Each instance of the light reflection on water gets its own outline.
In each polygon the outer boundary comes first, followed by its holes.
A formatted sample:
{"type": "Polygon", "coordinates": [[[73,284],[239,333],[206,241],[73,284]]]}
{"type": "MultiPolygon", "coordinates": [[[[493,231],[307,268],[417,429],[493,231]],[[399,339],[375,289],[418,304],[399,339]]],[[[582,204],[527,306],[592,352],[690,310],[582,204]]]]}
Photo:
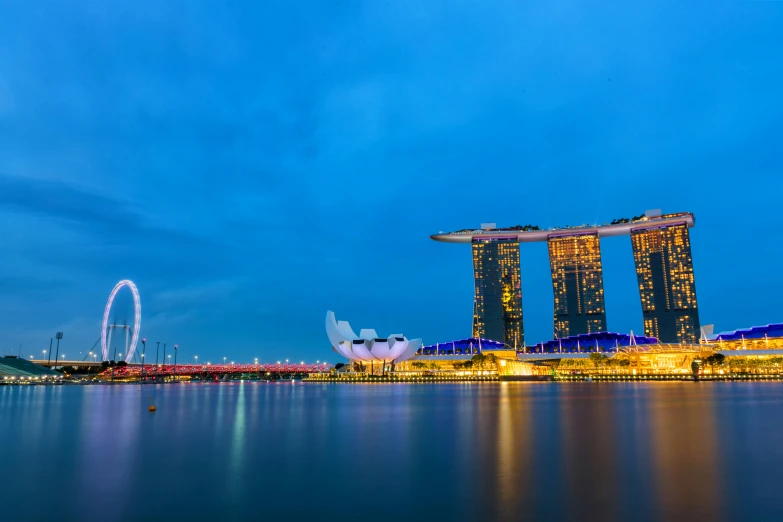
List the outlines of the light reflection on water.
{"type": "Polygon", "coordinates": [[[396,520],[776,520],[783,515],[778,493],[783,475],[783,448],[778,439],[783,430],[783,385],[776,383],[534,384],[518,383],[411,385],[300,385],[245,382],[159,386],[0,387],[0,435],[3,476],[0,498],[10,520],[69,520],[289,519],[396,520]],[[159,411],[147,413],[150,396],[159,411]]]}

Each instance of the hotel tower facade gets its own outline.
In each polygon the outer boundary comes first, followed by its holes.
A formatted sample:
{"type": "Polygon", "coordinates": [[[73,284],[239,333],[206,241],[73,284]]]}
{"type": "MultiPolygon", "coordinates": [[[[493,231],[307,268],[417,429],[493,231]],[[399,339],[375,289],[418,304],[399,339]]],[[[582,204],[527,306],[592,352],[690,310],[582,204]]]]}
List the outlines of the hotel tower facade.
{"type": "Polygon", "coordinates": [[[600,242],[603,237],[630,235],[638,283],[645,336],[658,338],[662,343],[694,343],[698,341],[700,327],[689,231],[696,224],[692,213],[662,214],[658,211],[648,211],[642,216],[630,219],[621,219],[605,225],[570,227],[544,230],[529,225],[524,227],[498,228],[493,224],[483,224],[481,228],[433,235],[432,240],[453,243],[470,243],[472,247],[475,289],[474,294],[473,336],[503,342],[509,347],[523,347],[524,341],[520,260],[520,243],[547,241],[553,292],[553,332],[556,339],[582,334],[607,331],[607,323],[600,242]]]}
{"type": "Polygon", "coordinates": [[[500,341],[511,347],[524,347],[519,242],[514,239],[504,239],[476,239],[472,245],[475,291],[474,296],[473,337],[500,341]]]}

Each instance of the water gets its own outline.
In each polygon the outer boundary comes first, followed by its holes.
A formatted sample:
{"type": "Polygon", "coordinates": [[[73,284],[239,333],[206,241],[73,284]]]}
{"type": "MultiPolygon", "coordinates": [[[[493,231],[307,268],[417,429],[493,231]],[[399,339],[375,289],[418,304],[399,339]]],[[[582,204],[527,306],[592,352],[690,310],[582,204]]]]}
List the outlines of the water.
{"type": "Polygon", "coordinates": [[[780,488],[783,484],[783,384],[773,383],[541,383],[378,385],[274,384],[244,383],[123,386],[0,387],[0,520],[403,520],[604,520],[608,521],[707,520],[780,520],[783,516],[780,488]],[[159,411],[146,411],[151,395],[159,411]]]}

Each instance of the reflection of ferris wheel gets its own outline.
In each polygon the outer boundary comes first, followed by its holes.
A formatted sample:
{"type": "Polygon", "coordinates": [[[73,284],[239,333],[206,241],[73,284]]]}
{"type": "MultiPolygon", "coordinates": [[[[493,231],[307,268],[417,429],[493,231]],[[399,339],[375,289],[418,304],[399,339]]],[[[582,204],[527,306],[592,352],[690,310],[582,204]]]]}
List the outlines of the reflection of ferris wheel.
{"type": "Polygon", "coordinates": [[[137,288],[133,282],[129,280],[122,280],[115,285],[110,295],[106,305],[103,317],[101,333],[101,345],[103,360],[106,361],[110,360],[109,351],[111,344],[112,332],[116,329],[123,329],[125,332],[125,350],[123,353],[125,361],[130,363],[138,343],[141,319],[141,308],[139,294],[137,288]],[[132,327],[125,324],[121,325],[113,324],[109,325],[109,317],[114,300],[117,294],[122,288],[127,286],[130,290],[133,296],[134,318],[132,327]]]}

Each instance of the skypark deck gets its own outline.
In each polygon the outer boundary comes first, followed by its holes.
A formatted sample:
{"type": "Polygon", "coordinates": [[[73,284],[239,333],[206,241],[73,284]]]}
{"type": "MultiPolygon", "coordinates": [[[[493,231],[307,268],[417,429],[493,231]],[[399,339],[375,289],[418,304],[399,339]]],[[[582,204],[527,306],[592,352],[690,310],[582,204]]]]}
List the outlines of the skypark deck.
{"type": "Polygon", "coordinates": [[[429,237],[436,241],[450,243],[471,243],[475,239],[516,239],[520,242],[543,242],[555,237],[581,235],[596,235],[600,237],[607,237],[629,235],[635,230],[640,230],[685,224],[688,228],[692,228],[695,224],[694,214],[685,212],[652,217],[646,216],[636,220],[614,224],[594,225],[587,225],[537,230],[526,230],[519,228],[487,228],[434,234],[429,237]]]}

